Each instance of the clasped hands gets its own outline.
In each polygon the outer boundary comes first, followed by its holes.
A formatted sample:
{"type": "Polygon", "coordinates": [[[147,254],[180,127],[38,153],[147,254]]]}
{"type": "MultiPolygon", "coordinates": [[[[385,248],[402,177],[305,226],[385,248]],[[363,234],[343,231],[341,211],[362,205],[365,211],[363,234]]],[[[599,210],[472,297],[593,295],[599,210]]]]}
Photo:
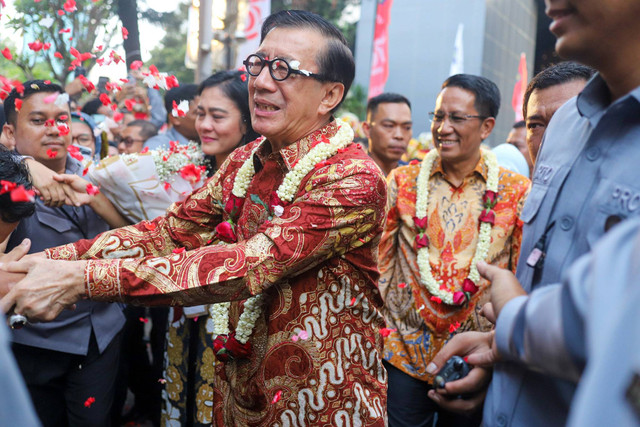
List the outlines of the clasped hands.
{"type": "MultiPolygon", "coordinates": [[[[455,355],[463,357],[472,367],[470,372],[465,378],[447,383],[443,389],[434,389],[429,391],[429,397],[446,410],[453,412],[472,414],[482,405],[491,379],[492,367],[495,363],[501,360],[495,341],[495,331],[488,332],[465,332],[455,335],[441,350],[427,367],[429,373],[434,374],[438,372],[448,359],[455,355]],[[467,396],[462,399],[454,398],[460,395],[467,396]]],[[[506,303],[517,296],[526,295],[515,276],[510,271],[493,266],[483,262],[477,264],[479,273],[490,282],[491,302],[482,307],[481,314],[494,325],[500,312],[506,303]]]]}
{"type": "Polygon", "coordinates": [[[31,321],[50,321],[56,318],[63,309],[73,309],[76,302],[84,295],[84,286],[83,277],[86,261],[58,261],[46,259],[43,253],[26,255],[30,247],[30,239],[25,239],[22,243],[5,255],[6,240],[0,246],[0,309],[3,313],[24,315],[31,321]]]}

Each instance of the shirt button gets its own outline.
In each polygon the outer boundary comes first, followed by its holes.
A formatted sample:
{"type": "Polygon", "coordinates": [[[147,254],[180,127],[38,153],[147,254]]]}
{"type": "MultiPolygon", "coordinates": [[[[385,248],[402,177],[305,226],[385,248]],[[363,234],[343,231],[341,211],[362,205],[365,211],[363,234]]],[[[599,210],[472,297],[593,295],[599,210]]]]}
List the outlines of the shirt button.
{"type": "Polygon", "coordinates": [[[600,156],[600,149],[597,147],[592,147],[588,149],[586,153],[586,157],[589,161],[593,161],[597,160],[600,156]]]}
{"type": "Polygon", "coordinates": [[[503,414],[499,414],[497,418],[497,425],[501,427],[503,427],[507,425],[507,417],[503,414]]]}
{"type": "Polygon", "coordinates": [[[564,216],[561,220],[560,225],[561,229],[565,231],[571,229],[574,223],[574,219],[572,217],[568,216],[564,216]]]}

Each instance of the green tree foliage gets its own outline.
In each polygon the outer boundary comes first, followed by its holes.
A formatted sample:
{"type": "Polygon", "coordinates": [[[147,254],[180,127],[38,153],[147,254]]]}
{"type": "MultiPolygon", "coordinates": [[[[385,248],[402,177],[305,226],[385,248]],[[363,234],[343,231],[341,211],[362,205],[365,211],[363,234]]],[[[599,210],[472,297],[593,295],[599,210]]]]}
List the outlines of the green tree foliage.
{"type": "MultiPolygon", "coordinates": [[[[20,53],[13,51],[13,64],[23,72],[22,79],[29,79],[44,76],[64,83],[73,71],[71,63],[76,59],[70,52],[73,47],[80,53],[93,52],[98,36],[105,47],[109,46],[113,32],[114,0],[76,0],[76,11],[70,12],[64,10],[65,0],[53,0],[38,2],[31,0],[16,0],[14,4],[17,14],[9,20],[8,27],[23,34],[24,42],[20,53]],[[29,48],[27,44],[38,40],[43,43],[51,43],[50,48],[46,50],[44,48],[36,52],[29,48]],[[62,58],[54,57],[57,51],[62,58]]],[[[81,62],[88,71],[95,65],[95,57],[81,62]]],[[[3,57],[0,61],[6,61],[3,57]]]]}
{"type": "Polygon", "coordinates": [[[142,15],[150,21],[160,25],[166,29],[166,33],[159,45],[151,51],[151,59],[148,64],[154,64],[159,70],[175,75],[181,83],[192,83],[195,79],[194,71],[185,67],[184,60],[186,53],[186,47],[188,16],[189,3],[180,3],[176,12],[158,14],[155,10],[142,15]]]}

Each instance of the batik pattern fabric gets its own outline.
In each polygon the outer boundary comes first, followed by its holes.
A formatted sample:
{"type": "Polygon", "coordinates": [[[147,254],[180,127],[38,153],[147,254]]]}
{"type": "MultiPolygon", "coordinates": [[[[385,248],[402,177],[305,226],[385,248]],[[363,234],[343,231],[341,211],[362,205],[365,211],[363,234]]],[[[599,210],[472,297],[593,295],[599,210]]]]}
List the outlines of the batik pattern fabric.
{"type": "MultiPolygon", "coordinates": [[[[270,142],[259,140],[237,149],[206,184],[181,203],[172,205],[165,217],[105,233],[99,237],[48,251],[50,258],[88,259],[85,275],[86,292],[92,299],[140,304],[193,305],[232,301],[229,317],[232,332],[236,326],[245,298],[262,293],[266,300],[251,337],[252,355],[247,359],[215,364],[212,403],[213,425],[348,425],[383,426],[386,418],[386,372],[381,364],[383,341],[379,331],[384,325],[382,302],[378,288],[377,250],[385,218],[386,184],[377,166],[358,145],[353,143],[305,176],[292,203],[285,206],[283,215],[269,219],[265,206],[289,170],[309,151],[314,141],[335,135],[338,125],[333,121],[307,137],[272,154],[270,142]],[[253,160],[256,169],[236,226],[238,244],[206,244],[214,238],[216,225],[229,218],[223,207],[230,196],[237,171],[256,148],[253,160]],[[308,339],[292,339],[302,331],[308,332],[308,339]]],[[[166,381],[167,392],[174,388],[170,374],[166,381]]]]}
{"type": "MultiPolygon", "coordinates": [[[[418,379],[431,382],[432,378],[426,371],[427,365],[450,338],[459,332],[474,330],[486,331],[492,327],[479,313],[483,304],[489,301],[489,283],[483,279],[477,284],[478,290],[464,306],[453,306],[437,301],[420,281],[415,240],[418,230],[414,223],[417,185],[420,164],[416,163],[395,169],[388,177],[388,217],[379,250],[379,266],[381,275],[379,286],[385,305],[383,311],[387,325],[391,332],[385,340],[384,359],[402,371],[418,379]]],[[[487,169],[485,162],[481,159],[474,170],[457,187],[448,182],[439,157],[434,164],[429,181],[428,219],[429,259],[434,278],[442,283],[441,288],[451,292],[460,291],[476,250],[479,232],[479,216],[483,208],[482,197],[486,189],[487,169]]],[[[486,262],[515,271],[522,235],[522,223],[519,217],[529,186],[527,178],[500,167],[497,203],[494,208],[495,222],[491,232],[491,242],[486,262]]]]}

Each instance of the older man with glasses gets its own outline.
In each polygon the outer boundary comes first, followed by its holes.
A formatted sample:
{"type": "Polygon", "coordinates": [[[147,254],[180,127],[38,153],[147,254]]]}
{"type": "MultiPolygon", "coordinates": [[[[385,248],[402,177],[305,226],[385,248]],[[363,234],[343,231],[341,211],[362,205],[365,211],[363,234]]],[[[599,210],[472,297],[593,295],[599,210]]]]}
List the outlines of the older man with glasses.
{"type": "MultiPolygon", "coordinates": [[[[422,162],[396,168],[388,177],[390,210],[379,250],[380,288],[385,304],[384,311],[389,335],[385,338],[384,363],[389,375],[388,410],[390,426],[432,426],[437,413],[437,425],[467,426],[479,424],[479,414],[455,415],[445,403],[442,409],[427,397],[434,378],[428,367],[431,360],[445,343],[460,330],[488,330],[491,326],[479,313],[479,309],[488,298],[488,282],[481,279],[475,266],[479,259],[503,267],[515,269],[521,238],[521,222],[518,217],[529,186],[529,179],[498,166],[495,155],[479,147],[493,130],[500,103],[500,94],[495,84],[484,77],[461,74],[446,79],[436,101],[435,111],[430,113],[432,134],[436,149],[428,153],[422,162]]],[[[464,399],[450,402],[454,409],[464,403],[464,399]]],[[[483,396],[466,396],[470,401],[483,396]]]]}
{"type": "Polygon", "coordinates": [[[144,145],[147,140],[157,135],[158,131],[157,127],[147,120],[134,120],[127,124],[127,125],[116,140],[118,148],[119,154],[126,154],[137,153],[143,150],[144,145]]]}
{"type": "MultiPolygon", "coordinates": [[[[30,273],[1,300],[2,309],[45,321],[83,297],[104,301],[121,301],[153,305],[181,305],[212,304],[210,330],[216,335],[214,348],[205,354],[211,364],[214,387],[205,386],[198,391],[213,425],[386,425],[386,372],[382,365],[382,302],[377,286],[377,249],[385,218],[386,185],[378,167],[353,140],[353,132],[347,124],[332,118],[354,79],[355,62],[343,36],[332,24],[312,13],[292,10],[275,13],[264,21],[259,50],[247,60],[252,127],[264,137],[235,150],[204,187],[194,192],[182,203],[173,205],[164,217],[105,233],[95,239],[78,242],[5,266],[13,272],[30,273]]],[[[166,393],[179,394],[185,380],[173,371],[166,371],[166,393]]],[[[180,348],[168,348],[168,352],[181,356],[180,348]]]]}

